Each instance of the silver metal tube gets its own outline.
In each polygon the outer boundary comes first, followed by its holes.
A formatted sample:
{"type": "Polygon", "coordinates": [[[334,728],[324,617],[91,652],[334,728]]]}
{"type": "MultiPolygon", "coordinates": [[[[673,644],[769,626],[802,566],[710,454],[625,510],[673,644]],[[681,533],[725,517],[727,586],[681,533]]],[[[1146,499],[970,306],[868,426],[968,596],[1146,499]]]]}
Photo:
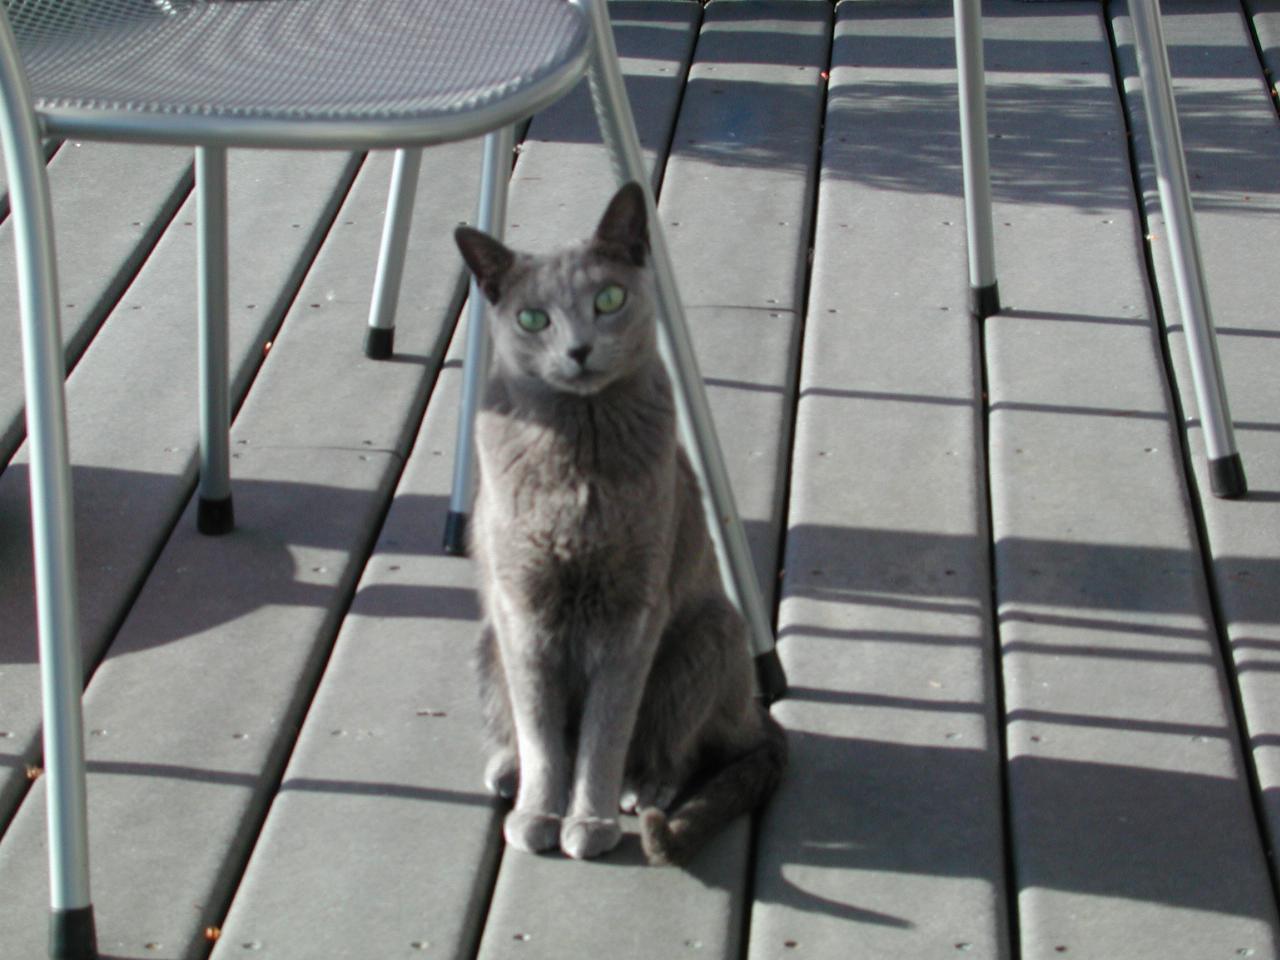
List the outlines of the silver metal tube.
{"type": "Polygon", "coordinates": [[[658,331],[661,350],[676,385],[677,414],[684,443],[702,483],[709,526],[716,548],[727,591],[748,621],[751,649],[755,656],[767,653],[774,648],[772,620],[763,600],[746,536],[739,516],[695,356],[664,235],[658,219],[655,202],[614,46],[613,35],[604,0],[583,0],[592,18],[596,45],[588,73],[597,116],[619,182],[636,181],[644,186],[651,228],[650,242],[662,323],[658,331]]]}
{"type": "Polygon", "coordinates": [[[1206,451],[1211,460],[1218,461],[1235,456],[1237,452],[1204,280],[1203,267],[1193,214],[1180,129],[1175,107],[1168,58],[1156,0],[1130,0],[1129,6],[1157,176],[1160,200],[1169,244],[1177,294],[1187,336],[1194,390],[1204,428],[1206,451]]]}
{"type": "Polygon", "coordinates": [[[954,0],[955,36],[959,82],[959,107],[969,266],[970,287],[975,290],[991,287],[996,281],[992,216],[981,11],[981,0],[954,0]]]}
{"type": "MultiPolygon", "coordinates": [[[[487,300],[473,277],[470,284],[460,418],[455,453],[453,483],[449,513],[456,518],[464,517],[470,512],[474,483],[474,423],[489,362],[489,343],[486,324],[487,300]]],[[[515,129],[507,125],[485,136],[482,165],[481,188],[476,221],[477,228],[500,240],[505,234],[506,210],[515,129]]],[[[462,529],[457,526],[458,542],[447,545],[451,552],[462,552],[462,529]]]]}
{"type": "Polygon", "coordinates": [[[228,305],[226,148],[201,146],[195,152],[195,177],[197,194],[199,303],[198,324],[199,328],[200,456],[199,496],[204,501],[224,501],[230,498],[228,305]]]}
{"type": "Polygon", "coordinates": [[[51,909],[59,913],[89,907],[88,838],[81,693],[83,685],[74,554],[72,498],[63,388],[64,366],[57,300],[57,285],[51,211],[39,132],[31,108],[30,95],[7,19],[0,10],[0,90],[4,91],[0,122],[15,234],[25,382],[36,599],[43,710],[44,774],[47,803],[51,909]]]}
{"type": "Polygon", "coordinates": [[[370,328],[393,329],[400,292],[408,237],[411,225],[423,151],[419,148],[399,149],[395,152],[386,219],[384,223],[377,269],[375,276],[369,322],[370,328]]]}

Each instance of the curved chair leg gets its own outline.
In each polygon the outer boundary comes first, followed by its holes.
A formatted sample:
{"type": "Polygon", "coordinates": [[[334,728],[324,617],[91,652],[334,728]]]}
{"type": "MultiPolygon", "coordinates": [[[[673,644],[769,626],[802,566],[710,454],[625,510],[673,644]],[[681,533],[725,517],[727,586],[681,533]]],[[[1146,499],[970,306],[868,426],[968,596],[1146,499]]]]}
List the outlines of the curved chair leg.
{"type": "Polygon", "coordinates": [[[420,148],[395,150],[388,203],[374,283],[371,307],[364,345],[366,356],[372,359],[388,359],[393,353],[395,320],[421,164],[422,152],[420,148]]]}
{"type": "Polygon", "coordinates": [[[595,44],[588,79],[602,136],[611,153],[615,173],[620,182],[635,180],[644,186],[649,210],[651,251],[661,314],[660,345],[676,386],[676,403],[682,436],[703,486],[708,523],[717,550],[728,593],[736,601],[748,624],[748,641],[756,663],[759,690],[769,703],[785,694],[786,678],[776,652],[770,614],[766,608],[715,430],[689,334],[673,268],[656,211],[651,186],[618,62],[610,23],[603,0],[589,0],[595,44]]]}
{"type": "Polygon", "coordinates": [[[1000,305],[995,266],[981,14],[981,0],[954,0],[955,39],[957,54],[962,157],[969,266],[969,311],[979,321],[999,312],[1000,305]]]}
{"type": "Polygon", "coordinates": [[[199,304],[198,319],[199,332],[200,454],[197,524],[201,534],[217,535],[229,532],[235,527],[230,484],[229,428],[230,424],[228,324],[227,203],[226,149],[221,147],[197,147],[195,176],[197,193],[199,304]]]}
{"type": "Polygon", "coordinates": [[[1178,298],[1185,326],[1194,390],[1203,424],[1212,493],[1222,498],[1243,497],[1248,490],[1243,465],[1236,445],[1209,306],[1191,202],[1183,148],[1172,89],[1168,59],[1156,0],[1130,0],[1129,6],[1158,181],[1161,206],[1166,225],[1178,298]]]}
{"type": "MultiPolygon", "coordinates": [[[[459,556],[466,554],[466,524],[471,505],[474,483],[474,422],[488,365],[489,349],[485,314],[488,303],[472,277],[468,301],[468,324],[465,348],[463,384],[454,465],[453,484],[444,540],[444,551],[449,554],[459,556]]],[[[484,142],[480,195],[477,216],[477,228],[499,239],[504,235],[508,191],[514,140],[514,128],[504,127],[487,135],[484,142]]]]}
{"type": "Polygon", "coordinates": [[[58,310],[52,222],[42,150],[14,40],[6,18],[0,14],[0,87],[4,102],[0,109],[0,129],[8,176],[17,251],[27,417],[39,649],[42,689],[45,787],[47,803],[50,886],[50,957],[90,960],[97,957],[94,914],[89,891],[87,810],[81,695],[83,680],[79,634],[70,474],[63,388],[63,356],[58,310]]]}

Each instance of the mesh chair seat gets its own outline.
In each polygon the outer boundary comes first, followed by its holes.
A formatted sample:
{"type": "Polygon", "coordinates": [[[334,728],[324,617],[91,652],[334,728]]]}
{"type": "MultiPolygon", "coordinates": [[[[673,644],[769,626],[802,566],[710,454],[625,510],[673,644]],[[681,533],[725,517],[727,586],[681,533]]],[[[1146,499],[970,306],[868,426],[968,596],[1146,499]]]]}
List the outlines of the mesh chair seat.
{"type": "Polygon", "coordinates": [[[488,0],[484,4],[447,0],[419,4],[389,0],[7,0],[8,11],[46,134],[69,137],[235,145],[333,147],[412,145],[457,139],[519,119],[554,101],[582,74],[587,54],[590,28],[582,11],[565,0],[488,0]]]}

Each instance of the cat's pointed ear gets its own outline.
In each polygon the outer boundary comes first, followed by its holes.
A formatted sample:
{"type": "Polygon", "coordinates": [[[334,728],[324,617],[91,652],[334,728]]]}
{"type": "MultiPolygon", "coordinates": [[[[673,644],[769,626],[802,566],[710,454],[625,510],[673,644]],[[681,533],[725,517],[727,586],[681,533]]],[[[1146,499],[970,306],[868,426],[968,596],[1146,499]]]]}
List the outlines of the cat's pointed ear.
{"type": "Polygon", "coordinates": [[[613,197],[600,221],[595,234],[595,241],[598,248],[606,255],[638,267],[644,265],[648,249],[648,219],[644,191],[639,183],[632,181],[624,185],[613,197]]]}
{"type": "Polygon", "coordinates": [[[487,234],[468,226],[463,225],[456,228],[454,237],[461,254],[488,300],[496,304],[500,298],[503,280],[515,260],[515,254],[499,241],[487,234]]]}

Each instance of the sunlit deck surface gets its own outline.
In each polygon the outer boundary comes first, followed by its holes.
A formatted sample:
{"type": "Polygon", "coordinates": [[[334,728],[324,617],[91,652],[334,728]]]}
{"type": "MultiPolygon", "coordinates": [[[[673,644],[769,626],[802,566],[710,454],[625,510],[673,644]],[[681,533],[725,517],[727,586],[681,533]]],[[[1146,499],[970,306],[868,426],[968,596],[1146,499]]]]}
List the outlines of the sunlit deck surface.
{"type": "MultiPolygon", "coordinates": [[[[93,893],[103,956],[118,958],[784,958],[1275,958],[1280,951],[1272,844],[1280,822],[1280,128],[1272,85],[1280,63],[1280,0],[1163,0],[1211,300],[1250,494],[1230,503],[1210,495],[1124,3],[989,1],[984,17],[1001,312],[979,325],[969,317],[950,3],[617,0],[616,31],[703,372],[791,686],[773,711],[789,732],[793,766],[769,808],[726,829],[687,870],[644,868],[634,834],[600,863],[503,850],[500,807],[481,788],[480,724],[470,661],[477,617],[470,563],[441,554],[457,408],[463,274],[450,231],[474,215],[479,144],[427,150],[393,361],[366,360],[360,346],[389,180],[390,156],[232,152],[231,175],[235,533],[206,539],[195,528],[195,241],[191,156],[182,150],[64,142],[49,163],[59,238],[85,659],[93,893]]],[[[0,275],[0,763],[0,957],[31,960],[45,953],[47,892],[25,447],[13,270],[0,275]]],[[[514,165],[508,241],[538,251],[589,233],[614,185],[582,90],[530,124],[514,165]]]]}

